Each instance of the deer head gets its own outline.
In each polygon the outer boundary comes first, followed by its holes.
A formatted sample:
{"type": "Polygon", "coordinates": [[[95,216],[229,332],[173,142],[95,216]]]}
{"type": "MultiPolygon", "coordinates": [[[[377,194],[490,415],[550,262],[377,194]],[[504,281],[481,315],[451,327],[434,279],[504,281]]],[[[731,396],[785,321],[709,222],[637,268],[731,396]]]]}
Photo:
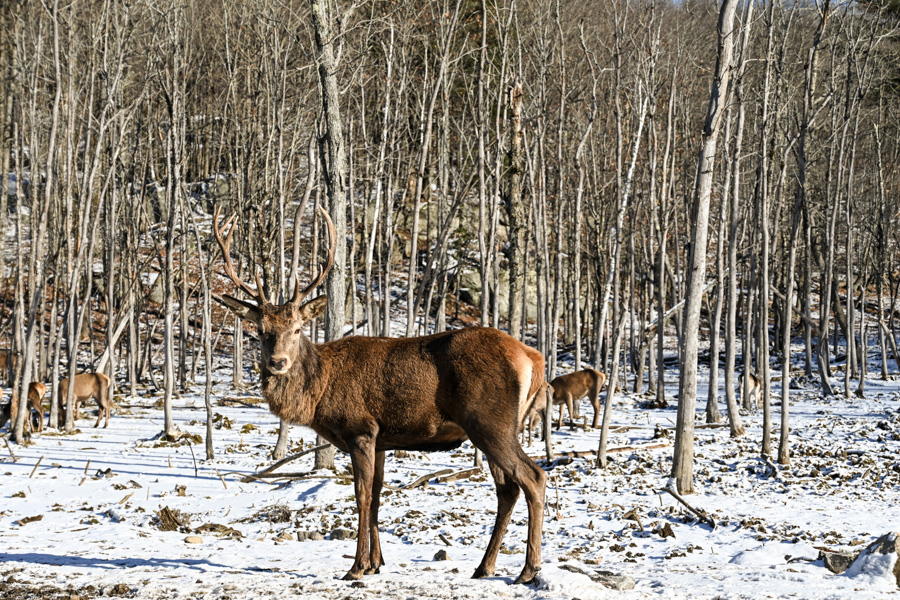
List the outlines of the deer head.
{"type": "Polygon", "coordinates": [[[281,305],[271,303],[266,297],[259,272],[255,276],[257,288],[255,289],[243,282],[236,272],[230,254],[230,244],[237,225],[235,214],[228,218],[220,228],[219,223],[220,212],[217,206],[214,215],[214,233],[223,253],[225,273],[237,287],[251,298],[251,302],[223,294],[223,303],[242,319],[257,323],[261,346],[261,365],[265,375],[282,375],[288,373],[297,361],[302,359],[310,350],[312,343],[303,333],[304,325],[322,314],[327,304],[327,297],[323,295],[304,303],[304,299],[322,282],[333,264],[336,235],[333,223],[324,209],[319,208],[326,221],[329,233],[329,253],[325,266],[308,286],[301,291],[298,280],[292,299],[281,305]]]}

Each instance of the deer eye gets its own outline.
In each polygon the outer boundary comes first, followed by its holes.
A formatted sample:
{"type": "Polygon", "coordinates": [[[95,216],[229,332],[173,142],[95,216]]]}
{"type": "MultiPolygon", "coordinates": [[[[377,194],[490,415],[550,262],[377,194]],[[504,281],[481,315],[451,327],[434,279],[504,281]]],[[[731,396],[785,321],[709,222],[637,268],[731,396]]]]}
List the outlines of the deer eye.
{"type": "Polygon", "coordinates": [[[301,328],[297,328],[294,333],[296,334],[294,335],[299,335],[301,332],[301,328]]]}

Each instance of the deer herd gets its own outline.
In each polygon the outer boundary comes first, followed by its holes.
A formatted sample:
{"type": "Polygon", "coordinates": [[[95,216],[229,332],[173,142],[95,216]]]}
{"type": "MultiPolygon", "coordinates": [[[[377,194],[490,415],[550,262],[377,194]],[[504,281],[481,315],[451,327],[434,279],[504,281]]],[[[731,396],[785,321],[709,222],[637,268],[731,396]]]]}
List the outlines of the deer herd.
{"type": "MultiPolygon", "coordinates": [[[[577,401],[588,396],[595,410],[593,426],[597,427],[600,407],[599,392],[607,377],[602,373],[589,368],[545,382],[545,360],[539,352],[497,329],[485,327],[463,328],[422,337],[394,338],[350,336],[317,345],[304,334],[304,326],[324,312],[328,301],[325,295],[305,300],[324,280],[334,261],[335,229],[327,213],[322,210],[329,234],[329,255],[317,277],[303,290],[297,284],[291,298],[283,304],[274,304],[266,295],[258,274],[255,289],[237,275],[230,254],[230,242],[237,226],[234,214],[219,226],[219,209],[215,210],[214,234],[223,252],[225,274],[250,301],[223,294],[221,302],[242,319],[255,323],[259,333],[262,393],[272,413],[291,424],[307,426],[351,457],[358,517],[358,533],[354,562],[344,578],[354,580],[376,572],[385,564],[379,539],[378,519],[387,450],[441,451],[457,448],[467,439],[485,454],[495,485],[497,500],[496,520],[484,557],[474,573],[474,578],[493,576],[501,544],[519,495],[524,493],[528,514],[525,566],[515,582],[532,583],[540,569],[543,516],[547,475],[524,451],[518,437],[526,425],[545,418],[548,394],[560,409],[559,428],[565,408],[574,423],[577,401]]],[[[100,373],[84,373],[74,377],[74,417],[78,419],[78,405],[93,397],[100,410],[95,427],[110,416],[109,377],[100,373]]],[[[43,430],[43,399],[47,386],[36,381],[29,387],[28,408],[34,411],[36,431],[43,430]]],[[[0,412],[0,427],[17,417],[19,403],[15,398],[0,412]]],[[[58,383],[59,414],[63,416],[70,383],[68,378],[58,383]]],[[[10,354],[0,351],[0,370],[10,354]]]]}

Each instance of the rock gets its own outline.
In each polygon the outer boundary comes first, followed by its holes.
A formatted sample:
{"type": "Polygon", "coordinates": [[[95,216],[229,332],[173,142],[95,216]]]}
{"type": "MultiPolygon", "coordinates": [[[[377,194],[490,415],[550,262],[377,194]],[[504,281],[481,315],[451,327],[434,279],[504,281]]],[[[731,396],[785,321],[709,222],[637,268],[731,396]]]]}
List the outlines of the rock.
{"type": "Polygon", "coordinates": [[[356,532],[352,530],[344,528],[337,528],[331,532],[330,537],[331,540],[341,540],[354,539],[356,536],[356,532]]]}
{"type": "Polygon", "coordinates": [[[851,552],[833,552],[823,551],[821,554],[825,567],[833,573],[838,574],[844,573],[857,557],[859,553],[851,552]]]}
{"type": "Polygon", "coordinates": [[[297,540],[301,542],[306,541],[319,541],[324,539],[324,536],[320,533],[316,531],[301,531],[297,533],[297,540]]]}
{"type": "Polygon", "coordinates": [[[610,571],[602,570],[591,571],[568,563],[559,565],[560,569],[575,573],[586,575],[592,580],[610,589],[620,591],[633,589],[636,583],[634,579],[628,576],[614,573],[610,571]]]}
{"type": "Polygon", "coordinates": [[[634,589],[636,583],[634,579],[628,576],[614,573],[609,571],[599,570],[592,574],[588,573],[592,580],[601,584],[610,589],[621,591],[634,589]]]}
{"type": "Polygon", "coordinates": [[[894,532],[881,536],[858,555],[848,569],[848,575],[867,572],[876,573],[885,568],[885,556],[893,555],[893,565],[891,571],[896,585],[900,588],[900,533],[894,532]]]}
{"type": "Polygon", "coordinates": [[[203,541],[202,537],[198,536],[187,536],[184,541],[189,544],[199,544],[203,543],[203,541]]]}
{"type": "Polygon", "coordinates": [[[447,552],[445,549],[441,549],[434,555],[433,560],[436,561],[445,561],[449,560],[449,557],[447,552]]]}

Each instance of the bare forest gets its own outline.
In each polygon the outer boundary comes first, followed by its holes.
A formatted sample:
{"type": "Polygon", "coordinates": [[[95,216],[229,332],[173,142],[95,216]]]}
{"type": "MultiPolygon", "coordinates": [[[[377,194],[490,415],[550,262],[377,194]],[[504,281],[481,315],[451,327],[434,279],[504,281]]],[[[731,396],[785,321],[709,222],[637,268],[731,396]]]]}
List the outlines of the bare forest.
{"type": "MultiPolygon", "coordinates": [[[[333,266],[326,281],[328,312],[310,328],[313,342],[353,335],[403,337],[479,325],[501,328],[535,348],[547,359],[547,378],[592,366],[609,378],[598,453],[601,465],[616,391],[643,394],[651,407],[679,407],[672,474],[681,493],[691,493],[695,408],[705,406],[706,423],[727,423],[732,437],[742,437],[755,377],[764,425],[758,451],[785,466],[791,461],[789,384],[773,395],[771,381],[803,380],[830,397],[864,396],[869,381],[897,376],[900,278],[900,45],[897,4],[877,0],[785,2],[618,0],[607,2],[480,0],[283,2],[279,0],[84,0],[77,2],[11,0],[0,3],[0,219],[1,232],[0,336],[7,392],[20,406],[12,437],[24,442],[29,385],[46,382],[51,425],[74,429],[72,387],[60,404],[58,382],[82,372],[105,373],[111,380],[110,399],[159,394],[163,435],[175,436],[172,400],[190,389],[205,389],[209,420],[214,361],[233,361],[232,384],[241,389],[259,382],[257,333],[219,304],[232,287],[222,275],[223,255],[214,237],[213,214],[236,215],[232,246],[237,274],[280,301],[315,278],[329,246],[317,209],[328,211],[338,232],[333,266]],[[709,393],[698,394],[698,367],[709,372],[709,393]]],[[[283,423],[274,456],[284,457],[288,427],[283,423]]],[[[207,424],[207,459],[216,450],[207,424]]]]}

